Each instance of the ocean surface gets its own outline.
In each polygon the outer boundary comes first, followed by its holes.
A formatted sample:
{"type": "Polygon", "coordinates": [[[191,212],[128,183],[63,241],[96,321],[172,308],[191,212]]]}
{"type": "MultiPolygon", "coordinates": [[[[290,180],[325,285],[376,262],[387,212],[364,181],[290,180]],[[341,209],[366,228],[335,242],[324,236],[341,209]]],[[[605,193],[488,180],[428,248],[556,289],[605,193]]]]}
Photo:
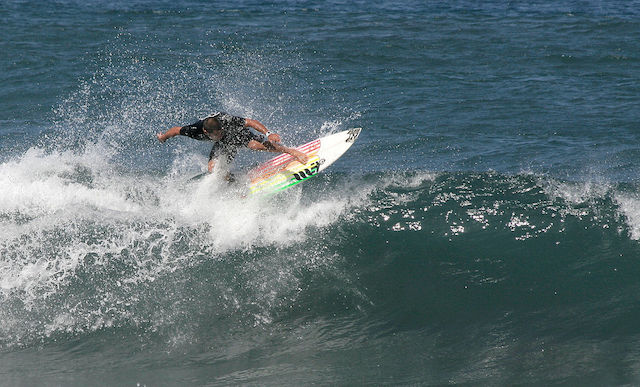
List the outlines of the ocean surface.
{"type": "MultiPolygon", "coordinates": [[[[26,1],[2,0],[0,4],[0,386],[355,385],[640,385],[640,1],[261,1],[26,1]],[[154,134],[218,111],[258,119],[291,146],[352,127],[364,128],[353,148],[322,174],[274,197],[244,199],[232,193],[218,173],[195,181],[189,179],[205,170],[210,145],[180,136],[159,144],[154,134]]],[[[270,154],[241,150],[232,167],[239,175],[270,154]]]]}

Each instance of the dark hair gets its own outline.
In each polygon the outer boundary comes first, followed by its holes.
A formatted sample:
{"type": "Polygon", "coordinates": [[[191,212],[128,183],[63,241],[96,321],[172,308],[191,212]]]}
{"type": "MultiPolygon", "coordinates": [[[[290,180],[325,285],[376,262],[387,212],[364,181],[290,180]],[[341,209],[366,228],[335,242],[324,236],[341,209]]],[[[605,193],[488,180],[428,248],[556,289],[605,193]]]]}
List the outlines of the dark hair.
{"type": "Polygon", "coordinates": [[[210,117],[205,119],[203,123],[203,127],[206,132],[210,133],[215,130],[217,131],[222,129],[220,123],[218,119],[214,117],[210,117]]]}

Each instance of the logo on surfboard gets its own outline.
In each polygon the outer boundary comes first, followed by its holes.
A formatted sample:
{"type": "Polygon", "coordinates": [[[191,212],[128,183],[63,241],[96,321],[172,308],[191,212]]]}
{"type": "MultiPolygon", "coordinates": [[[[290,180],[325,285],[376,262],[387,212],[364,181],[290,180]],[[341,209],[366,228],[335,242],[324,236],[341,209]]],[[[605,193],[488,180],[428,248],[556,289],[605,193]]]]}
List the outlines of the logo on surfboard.
{"type": "Polygon", "coordinates": [[[361,131],[361,128],[353,128],[348,131],[348,137],[345,142],[349,142],[353,143],[358,137],[361,131]]]}
{"type": "Polygon", "coordinates": [[[293,176],[296,180],[301,181],[306,179],[318,173],[320,169],[320,166],[321,162],[319,161],[315,161],[315,162],[311,164],[310,168],[306,168],[293,174],[293,176]]]}

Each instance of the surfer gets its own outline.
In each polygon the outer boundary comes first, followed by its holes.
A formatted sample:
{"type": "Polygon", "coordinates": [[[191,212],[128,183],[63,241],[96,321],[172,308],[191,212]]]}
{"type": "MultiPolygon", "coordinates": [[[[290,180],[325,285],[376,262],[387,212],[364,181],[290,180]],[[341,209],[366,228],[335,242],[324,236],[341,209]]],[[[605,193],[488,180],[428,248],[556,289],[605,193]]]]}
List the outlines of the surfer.
{"type": "Polygon", "coordinates": [[[158,140],[163,143],[168,139],[180,135],[186,136],[201,141],[214,141],[213,146],[209,155],[208,169],[211,173],[216,161],[220,156],[226,156],[228,163],[232,162],[239,147],[246,147],[253,150],[286,153],[291,155],[302,164],[308,163],[308,156],[298,150],[284,146],[280,144],[281,139],[278,134],[268,131],[264,125],[256,120],[234,116],[224,112],[216,112],[190,125],[172,127],[164,133],[157,133],[158,140]],[[256,134],[248,129],[252,128],[262,134],[256,134]]]}

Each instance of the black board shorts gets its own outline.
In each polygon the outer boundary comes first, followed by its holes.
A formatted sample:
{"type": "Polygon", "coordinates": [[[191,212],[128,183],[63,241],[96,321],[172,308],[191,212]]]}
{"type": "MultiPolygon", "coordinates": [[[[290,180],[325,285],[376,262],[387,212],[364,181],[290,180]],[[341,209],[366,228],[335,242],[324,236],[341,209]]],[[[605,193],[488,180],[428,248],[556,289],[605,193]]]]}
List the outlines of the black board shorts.
{"type": "Polygon", "coordinates": [[[227,157],[228,162],[232,162],[235,157],[238,148],[243,147],[247,147],[249,142],[253,140],[263,143],[267,140],[265,136],[261,134],[259,135],[254,133],[248,129],[246,129],[238,134],[237,132],[235,136],[231,136],[228,140],[224,137],[221,141],[216,141],[213,146],[209,155],[209,160],[219,157],[223,155],[227,157]]]}

